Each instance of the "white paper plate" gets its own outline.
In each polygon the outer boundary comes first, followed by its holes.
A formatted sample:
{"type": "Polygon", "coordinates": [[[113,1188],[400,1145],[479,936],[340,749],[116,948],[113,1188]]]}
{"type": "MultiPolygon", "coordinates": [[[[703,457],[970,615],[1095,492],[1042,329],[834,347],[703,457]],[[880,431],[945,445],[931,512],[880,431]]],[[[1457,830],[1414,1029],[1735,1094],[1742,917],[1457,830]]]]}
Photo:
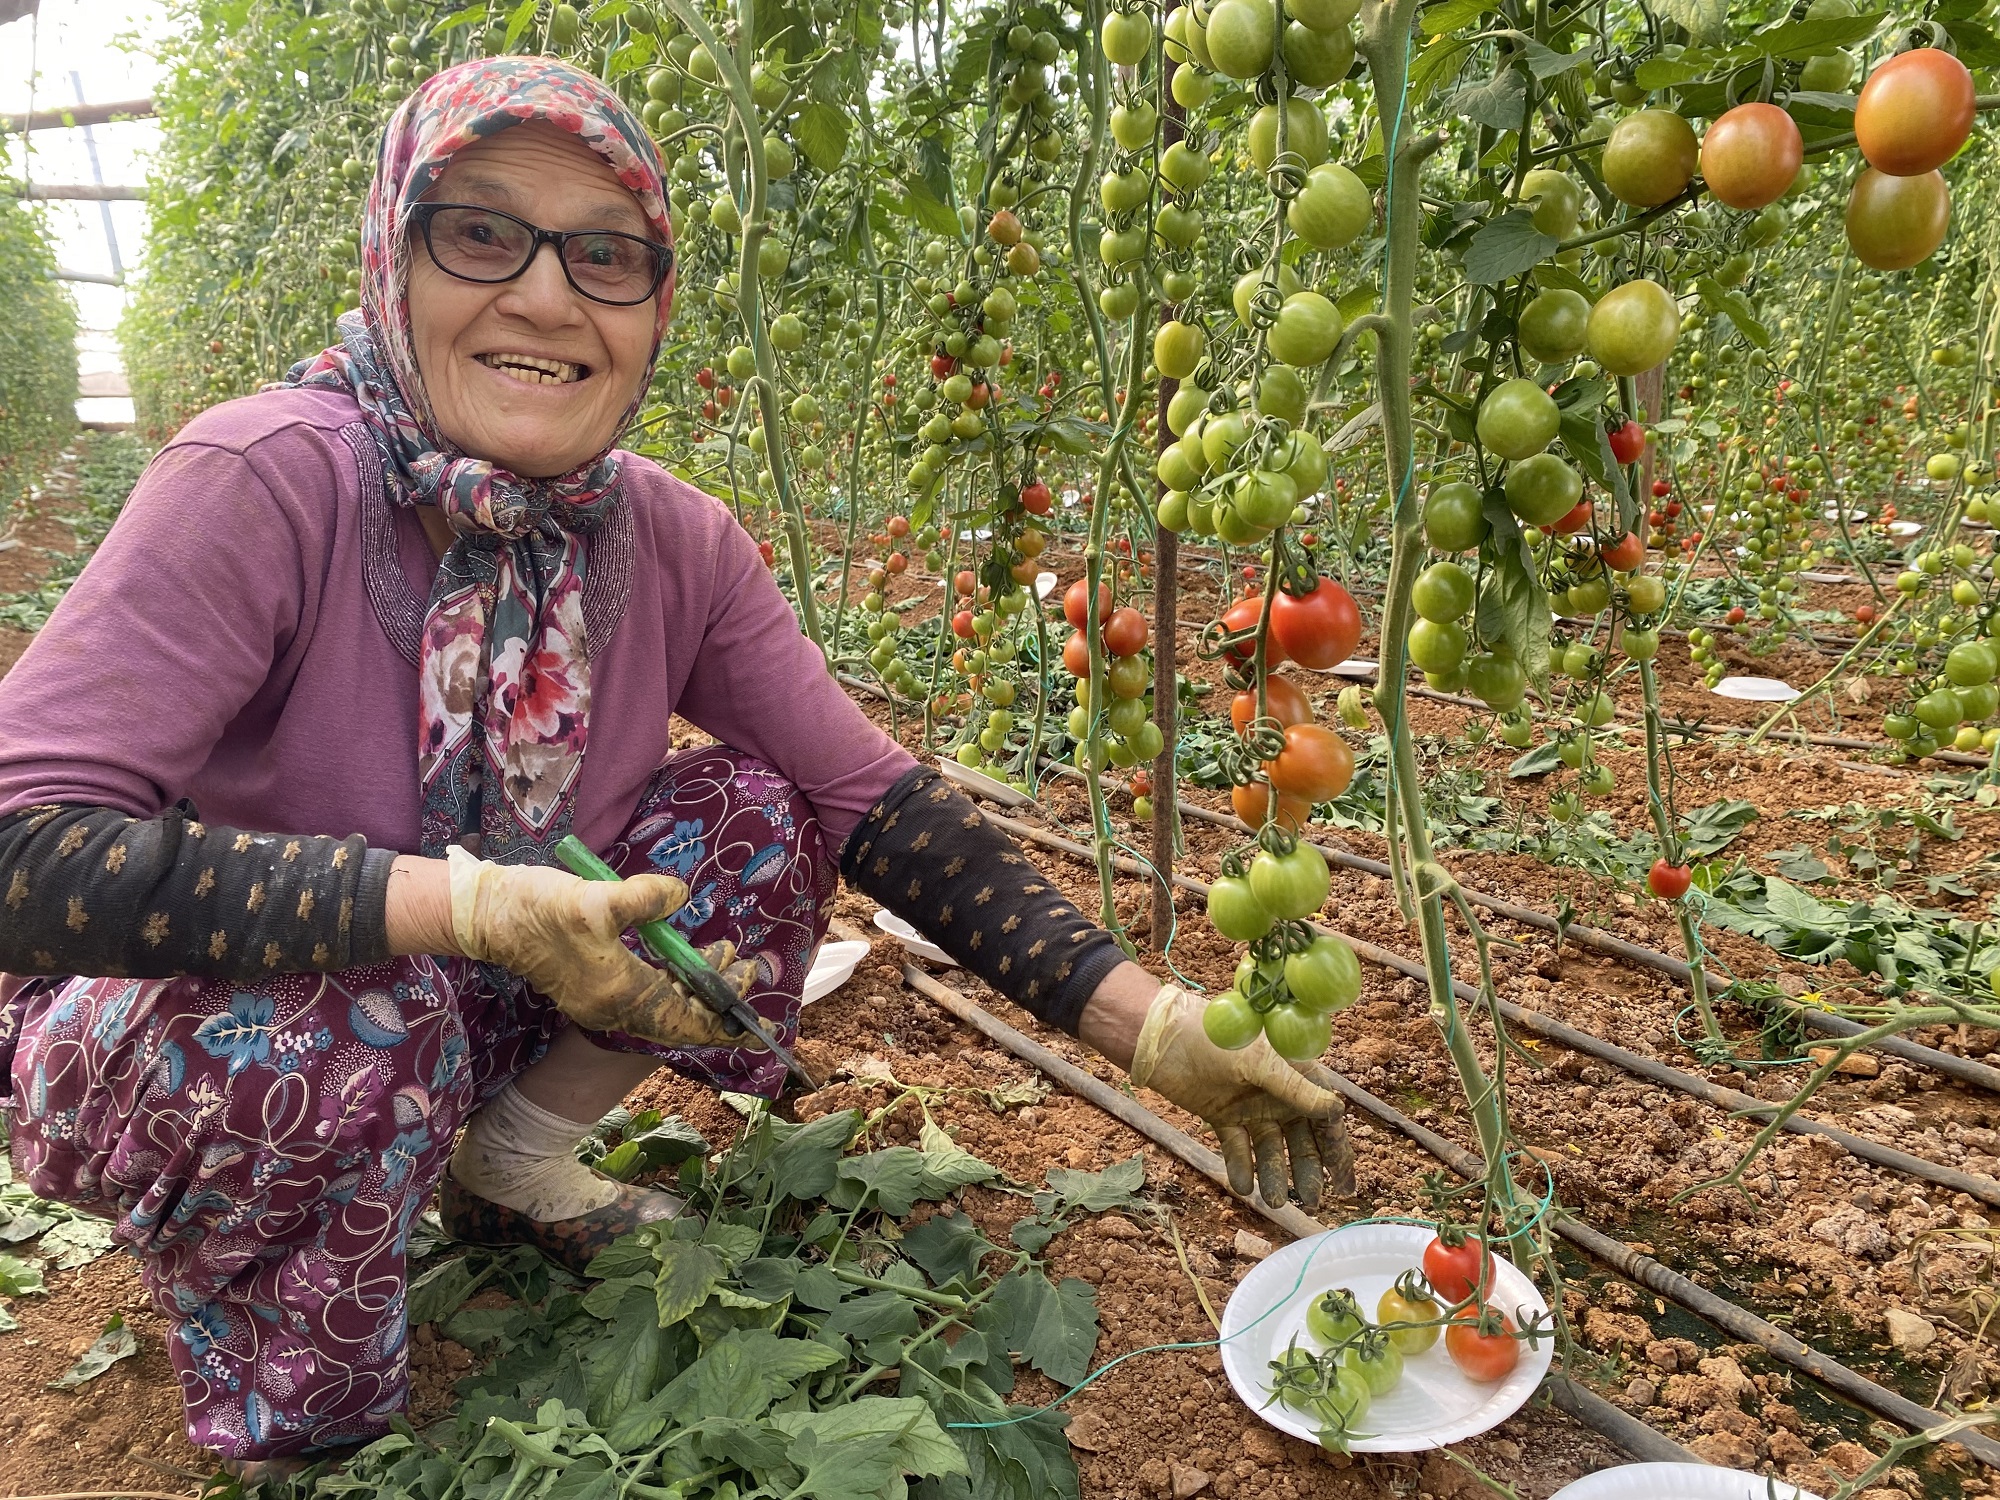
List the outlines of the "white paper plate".
{"type": "MultiPolygon", "coordinates": [[[[1433,1231],[1417,1225],[1360,1224],[1293,1242],[1260,1263],[1232,1293],[1221,1321],[1221,1351],[1225,1372],[1239,1397],[1268,1424],[1307,1441],[1317,1441],[1317,1429],[1299,1413],[1270,1400],[1269,1363],[1297,1337],[1301,1348],[1317,1348],[1305,1327],[1307,1307],[1324,1291],[1346,1286],[1369,1312],[1400,1275],[1418,1264],[1433,1231]]],[[[1553,1340],[1522,1346],[1519,1365],[1504,1380],[1486,1385],[1468,1380],[1449,1359],[1441,1339],[1428,1352],[1407,1359],[1399,1385],[1372,1403],[1361,1426],[1370,1434],[1350,1444],[1355,1452],[1414,1452],[1450,1445],[1493,1427],[1519,1409],[1540,1385],[1552,1362],[1553,1340]]],[[[1491,1302],[1520,1322],[1546,1310],[1546,1303],[1525,1275],[1497,1255],[1491,1302]]]]}
{"type": "MultiPolygon", "coordinates": [[[[1852,508],[1848,513],[1848,517],[1851,522],[1859,522],[1866,521],[1869,517],[1869,511],[1852,508]]],[[[1837,521],[1840,515],[1838,507],[1827,507],[1823,513],[1826,520],[1837,521]]]]}
{"type": "Polygon", "coordinates": [[[1588,1475],[1559,1491],[1551,1500],[1772,1500],[1820,1500],[1817,1496],[1781,1481],[1754,1474],[1700,1464],[1646,1463],[1607,1468],[1588,1475]]]}
{"type": "Polygon", "coordinates": [[[906,921],[885,910],[878,910],[873,920],[877,928],[896,938],[912,954],[947,967],[957,967],[956,960],[926,939],[906,921]]]}
{"type": "Polygon", "coordinates": [[[1798,575],[1803,581],[1833,584],[1849,584],[1859,582],[1857,577],[1848,574],[1806,570],[1798,575]]]}
{"type": "Polygon", "coordinates": [[[1038,599],[1046,599],[1057,584],[1058,578],[1054,572],[1038,572],[1035,578],[1035,591],[1038,599]]]}
{"type": "Polygon", "coordinates": [[[1323,670],[1334,675],[1352,678],[1367,679],[1377,676],[1379,663],[1372,659],[1351,657],[1327,669],[1304,669],[1308,670],[1323,670]]]}
{"type": "Polygon", "coordinates": [[[1718,696],[1739,700],[1769,702],[1787,702],[1800,696],[1799,690],[1778,679],[1753,676],[1732,676],[1721,679],[1710,691],[1718,696]]]}
{"type": "Polygon", "coordinates": [[[946,778],[968,791],[1007,807],[1018,807],[1032,804],[1035,799],[1002,781],[978,771],[963,766],[949,756],[939,758],[940,768],[946,778]]]}
{"type": "Polygon", "coordinates": [[[824,943],[815,954],[803,988],[801,1005],[809,1005],[842,986],[852,975],[860,960],[872,950],[868,942],[851,940],[824,943]]]}
{"type": "Polygon", "coordinates": [[[1923,523],[1905,520],[1894,520],[1887,523],[1887,529],[1892,537],[1899,539],[1913,538],[1924,530],[1923,523]]]}

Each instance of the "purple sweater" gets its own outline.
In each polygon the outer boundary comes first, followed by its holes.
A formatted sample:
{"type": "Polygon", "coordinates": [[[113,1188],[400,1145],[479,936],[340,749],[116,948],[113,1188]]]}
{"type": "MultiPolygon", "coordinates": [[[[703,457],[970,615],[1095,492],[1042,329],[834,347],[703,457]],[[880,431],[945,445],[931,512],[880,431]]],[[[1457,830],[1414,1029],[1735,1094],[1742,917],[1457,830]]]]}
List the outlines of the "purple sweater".
{"type": "MultiPolygon", "coordinates": [[[[290,388],[230,401],[193,420],[149,467],[107,539],[0,689],[0,816],[46,802],[97,804],[148,819],[185,796],[207,821],[260,832],[360,836],[375,848],[414,853],[419,842],[417,642],[436,557],[414,512],[389,505],[358,407],[346,393],[290,388]]],[[[839,689],[745,533],[722,504],[639,456],[624,456],[625,504],[593,545],[584,601],[594,710],[575,801],[574,832],[599,851],[619,838],[650,775],[668,754],[673,714],[780,770],[813,803],[834,852],[871,806],[915,763],[839,689]]]]}

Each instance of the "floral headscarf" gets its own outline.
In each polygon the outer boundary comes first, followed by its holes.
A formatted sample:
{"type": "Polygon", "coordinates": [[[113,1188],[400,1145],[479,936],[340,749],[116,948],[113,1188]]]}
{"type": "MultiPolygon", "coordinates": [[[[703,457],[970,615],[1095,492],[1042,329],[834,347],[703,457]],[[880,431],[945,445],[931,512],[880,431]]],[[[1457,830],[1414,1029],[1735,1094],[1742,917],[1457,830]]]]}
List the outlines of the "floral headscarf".
{"type": "MultiPolygon", "coordinates": [[[[434,858],[469,834],[486,859],[538,864],[569,829],[592,703],[581,606],[590,538],[619,502],[619,457],[610,447],[576,470],[549,481],[525,478],[450,446],[439,432],[414,353],[408,297],[408,215],[459,150],[517,124],[540,120],[573,134],[608,163],[666,245],[673,242],[659,157],[642,124],[600,80],[552,58],[512,56],[461,63],[428,79],[399,107],[385,131],[363,218],[361,308],[340,318],[341,343],[290,369],[283,383],[351,390],[381,451],[394,503],[437,506],[456,535],[434,578],[422,633],[419,768],[422,793],[421,853],[434,858]]],[[[620,433],[638,411],[668,318],[673,288],[671,274],[659,292],[652,354],[620,433]]]]}

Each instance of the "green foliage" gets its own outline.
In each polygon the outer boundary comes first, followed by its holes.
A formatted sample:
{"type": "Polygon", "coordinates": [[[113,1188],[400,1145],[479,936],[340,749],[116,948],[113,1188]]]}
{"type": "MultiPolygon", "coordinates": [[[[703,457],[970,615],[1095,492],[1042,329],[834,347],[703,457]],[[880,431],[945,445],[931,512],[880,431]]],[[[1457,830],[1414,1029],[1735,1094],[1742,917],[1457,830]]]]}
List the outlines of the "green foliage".
{"type": "MultiPolygon", "coordinates": [[[[415,1500],[484,1495],[737,1497],[757,1493],[807,1500],[968,1500],[1076,1497],[1079,1484],[1058,1417],[1008,1406],[1018,1363],[1068,1385],[1085,1376],[1099,1336],[1093,1288],[1078,1279],[1052,1284],[1031,1252],[995,1247],[964,1215],[940,1209],[920,1225],[895,1222],[921,1202],[941,1202],[961,1185],[998,1176],[932,1124],[915,1146],[847,1154],[862,1117],[851,1111],[796,1125],[760,1111],[730,1151],[684,1162],[679,1181],[695,1212],[624,1237],[596,1258],[588,1285],[522,1251],[475,1253],[434,1267],[411,1284],[409,1311],[492,1360],[460,1384],[456,1419],[420,1435],[404,1424],[350,1461],[342,1472],[298,1479],[293,1494],[415,1500]],[[511,1307],[464,1308],[465,1297],[491,1280],[516,1293],[511,1307]]],[[[1078,1215],[1131,1204],[1143,1185],[1143,1160],[1137,1156],[1102,1173],[1052,1172],[1033,1219],[1054,1233],[1078,1215]]],[[[675,1135],[670,1123],[643,1117],[608,1127],[629,1141],[675,1135]]]]}
{"type": "Polygon", "coordinates": [[[13,504],[41,475],[73,433],[78,382],[76,353],[77,313],[63,284],[55,280],[56,260],[39,213],[9,197],[0,197],[0,306],[6,313],[0,320],[0,513],[13,504]]]}

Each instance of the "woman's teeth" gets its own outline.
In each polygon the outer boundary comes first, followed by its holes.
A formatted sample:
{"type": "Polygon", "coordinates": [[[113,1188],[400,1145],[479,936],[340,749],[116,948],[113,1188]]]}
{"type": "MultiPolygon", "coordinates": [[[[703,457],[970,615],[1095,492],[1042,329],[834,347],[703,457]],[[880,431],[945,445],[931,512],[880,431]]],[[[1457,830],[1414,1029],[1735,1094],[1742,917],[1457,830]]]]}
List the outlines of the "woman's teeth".
{"type": "Polygon", "coordinates": [[[576,364],[542,357],[511,353],[477,355],[480,362],[525,383],[538,384],[561,384],[572,383],[583,378],[584,367],[576,364]]]}

